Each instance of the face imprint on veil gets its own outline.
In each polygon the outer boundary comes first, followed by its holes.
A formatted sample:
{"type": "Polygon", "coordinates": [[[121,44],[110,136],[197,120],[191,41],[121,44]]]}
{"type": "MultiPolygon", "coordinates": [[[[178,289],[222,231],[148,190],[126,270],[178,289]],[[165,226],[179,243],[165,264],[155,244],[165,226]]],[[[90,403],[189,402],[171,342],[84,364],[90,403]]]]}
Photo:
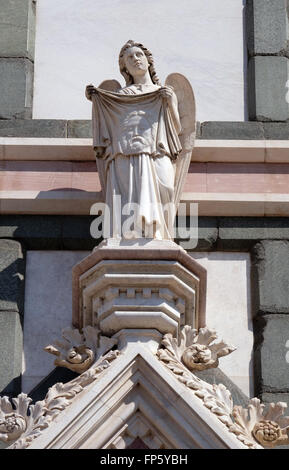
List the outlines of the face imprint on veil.
{"type": "Polygon", "coordinates": [[[137,111],[136,110],[127,115],[121,127],[121,138],[129,154],[130,153],[134,153],[146,151],[146,149],[150,147],[153,140],[153,127],[151,122],[147,118],[146,113],[141,110],[137,111]]]}

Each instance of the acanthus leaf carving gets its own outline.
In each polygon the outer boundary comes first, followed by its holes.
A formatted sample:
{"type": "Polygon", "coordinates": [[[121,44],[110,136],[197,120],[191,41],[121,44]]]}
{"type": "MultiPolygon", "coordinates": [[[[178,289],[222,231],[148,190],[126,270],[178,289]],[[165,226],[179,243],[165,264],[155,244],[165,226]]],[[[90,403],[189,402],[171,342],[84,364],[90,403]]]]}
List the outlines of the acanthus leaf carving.
{"type": "Polygon", "coordinates": [[[217,337],[215,330],[212,330],[206,327],[198,330],[192,328],[188,325],[185,325],[180,332],[180,339],[179,341],[170,334],[166,334],[163,339],[162,344],[168,352],[180,362],[184,364],[190,370],[202,370],[218,366],[219,362],[219,358],[232,353],[236,348],[227,344],[223,341],[216,343],[212,343],[217,337]]]}
{"type": "Polygon", "coordinates": [[[289,417],[284,417],[283,414],[288,404],[281,402],[269,404],[267,412],[264,412],[265,406],[258,398],[252,398],[247,410],[239,406],[235,406],[233,410],[234,424],[230,430],[238,436],[238,437],[245,445],[252,446],[257,442],[264,447],[271,448],[276,446],[289,444],[289,439],[287,431],[289,430],[289,417]]]}
{"type": "MultiPolygon", "coordinates": [[[[222,384],[209,384],[194,375],[192,371],[187,368],[183,357],[183,353],[197,338],[198,344],[209,345],[216,337],[215,332],[206,328],[199,330],[199,335],[191,327],[185,326],[181,332],[180,343],[170,334],[165,335],[162,342],[163,347],[157,351],[157,355],[160,361],[177,376],[178,380],[186,386],[191,389],[194,394],[203,401],[204,406],[208,408],[245,446],[255,449],[265,447],[272,448],[276,446],[289,444],[289,439],[288,435],[289,427],[289,416],[282,416],[288,404],[282,402],[269,404],[267,412],[264,413],[265,404],[261,404],[259,399],[255,398],[251,399],[247,410],[240,406],[234,406],[230,391],[222,384]]],[[[216,344],[215,352],[219,351],[218,357],[225,355],[233,348],[223,342],[216,344]]]]}
{"type": "Polygon", "coordinates": [[[44,400],[31,404],[32,399],[23,393],[12,399],[13,407],[8,397],[0,397],[0,440],[7,442],[11,442],[10,449],[18,449],[27,448],[30,444],[55,418],[63,410],[69,406],[76,395],[80,393],[83,389],[96,380],[111,364],[120,354],[120,351],[111,349],[118,341],[114,338],[109,338],[99,337],[100,331],[91,327],[87,327],[83,335],[76,331],[65,330],[64,335],[66,342],[55,342],[55,346],[50,347],[57,349],[62,355],[61,350],[68,351],[70,343],[85,339],[88,347],[93,351],[93,355],[95,362],[79,376],[67,383],[57,383],[50,388],[45,396],[44,400]]]}
{"type": "Polygon", "coordinates": [[[67,328],[62,331],[63,341],[55,340],[53,344],[46,346],[44,350],[56,356],[54,363],[56,366],[65,367],[77,373],[81,373],[89,369],[92,364],[105,353],[113,347],[117,343],[117,339],[101,336],[100,330],[91,326],[86,326],[81,333],[78,329],[67,328]]]}

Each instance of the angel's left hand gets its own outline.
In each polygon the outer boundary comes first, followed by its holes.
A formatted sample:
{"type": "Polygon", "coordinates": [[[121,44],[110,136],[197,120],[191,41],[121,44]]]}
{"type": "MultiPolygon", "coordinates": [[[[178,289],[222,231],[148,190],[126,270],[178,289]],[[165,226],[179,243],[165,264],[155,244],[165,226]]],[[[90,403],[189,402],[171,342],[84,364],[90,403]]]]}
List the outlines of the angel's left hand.
{"type": "Polygon", "coordinates": [[[161,96],[169,101],[171,101],[173,98],[174,93],[172,87],[166,86],[160,88],[160,92],[161,96]]]}

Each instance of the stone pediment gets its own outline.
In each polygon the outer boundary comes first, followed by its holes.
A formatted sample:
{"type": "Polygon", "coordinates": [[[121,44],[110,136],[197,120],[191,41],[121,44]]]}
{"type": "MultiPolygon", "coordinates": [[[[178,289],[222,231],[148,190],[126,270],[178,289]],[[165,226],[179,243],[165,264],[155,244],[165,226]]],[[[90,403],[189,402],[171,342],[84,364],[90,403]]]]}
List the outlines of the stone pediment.
{"type": "Polygon", "coordinates": [[[137,343],[127,338],[127,344],[116,359],[99,377],[74,397],[71,402],[30,445],[30,449],[63,448],[99,449],[104,448],[127,448],[135,442],[141,442],[145,446],[152,449],[236,448],[245,447],[209,409],[204,405],[203,401],[182,383],[161,363],[156,354],[156,349],[151,338],[137,343]]]}

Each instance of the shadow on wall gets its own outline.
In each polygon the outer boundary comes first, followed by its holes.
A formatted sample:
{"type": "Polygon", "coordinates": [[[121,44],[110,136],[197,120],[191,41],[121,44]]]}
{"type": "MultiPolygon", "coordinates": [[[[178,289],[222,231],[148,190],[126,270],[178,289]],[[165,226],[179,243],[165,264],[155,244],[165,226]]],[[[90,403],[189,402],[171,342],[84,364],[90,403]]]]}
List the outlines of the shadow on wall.
{"type": "Polygon", "coordinates": [[[11,380],[0,392],[0,396],[8,396],[10,399],[16,397],[21,391],[21,375],[18,375],[18,376],[11,380]]]}
{"type": "MultiPolygon", "coordinates": [[[[2,269],[1,264],[9,262],[9,248],[2,258],[0,260],[0,314],[3,312],[18,312],[22,318],[24,310],[24,287],[25,261],[24,257],[13,261],[2,269]]],[[[9,240],[5,240],[5,242],[9,242],[9,240]]]]}
{"type": "Polygon", "coordinates": [[[19,242],[3,238],[0,242],[0,390],[2,395],[14,396],[21,392],[21,380],[22,352],[24,297],[25,254],[21,248],[19,242]]]}
{"type": "MultiPolygon", "coordinates": [[[[243,0],[243,70],[244,92],[244,120],[247,121],[249,120],[248,111],[248,98],[247,79],[248,57],[247,50],[247,29],[246,10],[246,6],[247,0],[243,0]]],[[[252,24],[253,22],[253,17],[252,19],[252,24]]]]}

